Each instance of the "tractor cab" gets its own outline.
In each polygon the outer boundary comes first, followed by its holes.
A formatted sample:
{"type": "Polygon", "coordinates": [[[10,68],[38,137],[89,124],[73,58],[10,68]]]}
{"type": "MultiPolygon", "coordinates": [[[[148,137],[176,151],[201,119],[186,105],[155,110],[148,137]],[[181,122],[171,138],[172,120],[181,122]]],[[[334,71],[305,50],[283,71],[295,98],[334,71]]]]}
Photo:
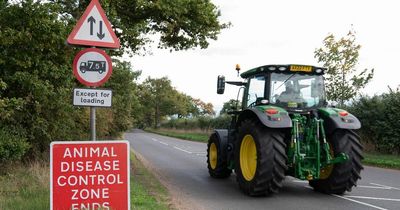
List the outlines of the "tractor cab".
{"type": "Polygon", "coordinates": [[[243,83],[226,82],[225,83],[245,86],[245,89],[242,101],[242,110],[261,105],[272,105],[280,107],[291,112],[302,112],[322,107],[326,105],[323,74],[326,69],[318,67],[301,65],[265,65],[247,71],[239,75],[247,81],[243,83]]]}

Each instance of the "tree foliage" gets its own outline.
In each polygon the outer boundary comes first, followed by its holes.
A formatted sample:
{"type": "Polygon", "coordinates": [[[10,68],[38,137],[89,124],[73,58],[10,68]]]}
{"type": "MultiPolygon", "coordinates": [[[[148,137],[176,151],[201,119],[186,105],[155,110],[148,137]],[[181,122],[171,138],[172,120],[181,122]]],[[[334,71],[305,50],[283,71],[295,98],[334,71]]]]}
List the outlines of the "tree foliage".
{"type": "Polygon", "coordinates": [[[220,111],[220,115],[225,114],[227,114],[229,110],[236,110],[240,105],[240,101],[238,101],[234,99],[230,99],[230,100],[224,103],[222,109],[220,111]]]}
{"type": "Polygon", "coordinates": [[[199,99],[192,98],[191,100],[193,105],[195,108],[194,112],[193,113],[194,116],[211,115],[209,116],[215,115],[214,108],[213,110],[213,105],[210,103],[206,103],[202,101],[199,99]]]}
{"type": "MultiPolygon", "coordinates": [[[[141,49],[147,50],[148,45],[153,37],[159,37],[158,47],[163,48],[170,48],[176,50],[183,50],[196,47],[207,48],[209,44],[209,40],[216,40],[218,35],[222,29],[229,27],[229,24],[221,23],[218,20],[220,12],[214,4],[209,0],[155,0],[151,1],[145,0],[101,0],[100,2],[114,28],[114,30],[119,38],[124,49],[136,52],[141,49]]],[[[50,0],[62,6],[63,14],[67,17],[71,17],[70,21],[75,22],[80,17],[91,0],[50,0]]]]}
{"type": "Polygon", "coordinates": [[[141,126],[149,126],[158,127],[163,119],[168,116],[176,115],[180,118],[191,116],[214,115],[213,104],[204,102],[199,99],[195,99],[185,94],[178,91],[171,85],[171,81],[166,77],[158,78],[154,78],[148,77],[143,83],[139,85],[139,91],[138,93],[141,106],[142,119],[145,124],[141,126]]]}
{"type": "MultiPolygon", "coordinates": [[[[30,1],[23,1],[18,4],[9,4],[0,11],[0,132],[0,160],[19,158],[30,148],[29,156],[35,157],[48,150],[51,141],[60,140],[83,140],[88,139],[89,129],[89,108],[72,107],[72,88],[81,86],[73,76],[71,68],[73,56],[78,52],[64,43],[70,31],[66,22],[60,17],[57,5],[30,1]],[[10,156],[5,151],[13,151],[14,156],[10,156]]],[[[109,136],[117,136],[131,126],[137,101],[136,94],[136,85],[134,81],[140,73],[133,72],[129,64],[120,62],[114,61],[114,71],[112,76],[105,86],[113,89],[113,109],[98,109],[97,131],[100,138],[105,138],[109,136]]]]}
{"type": "Polygon", "coordinates": [[[362,124],[361,132],[362,136],[362,139],[374,145],[376,150],[386,153],[395,153],[400,154],[400,130],[398,123],[400,120],[400,89],[393,90],[389,88],[389,92],[371,97],[363,96],[356,100],[354,102],[349,108],[352,113],[359,118],[362,124]]]}
{"type": "Polygon", "coordinates": [[[1,99],[6,116],[3,115],[1,125],[6,126],[8,130],[22,130],[30,143],[32,151],[43,152],[52,140],[65,139],[66,133],[76,129],[77,124],[74,118],[78,113],[65,101],[70,101],[71,91],[74,84],[71,69],[73,50],[64,44],[68,31],[64,22],[58,20],[58,14],[54,5],[35,3],[29,1],[19,4],[8,5],[0,12],[0,77],[5,85],[1,93],[1,99]]]}
{"type": "Polygon", "coordinates": [[[323,47],[316,49],[313,56],[329,70],[326,72],[327,96],[328,100],[337,101],[342,107],[345,102],[355,97],[360,89],[364,88],[366,85],[373,78],[374,69],[365,69],[361,72],[357,71],[357,67],[359,56],[359,50],[361,49],[361,45],[356,43],[356,34],[354,30],[350,30],[346,36],[338,39],[332,34],[330,34],[323,40],[323,47]]]}

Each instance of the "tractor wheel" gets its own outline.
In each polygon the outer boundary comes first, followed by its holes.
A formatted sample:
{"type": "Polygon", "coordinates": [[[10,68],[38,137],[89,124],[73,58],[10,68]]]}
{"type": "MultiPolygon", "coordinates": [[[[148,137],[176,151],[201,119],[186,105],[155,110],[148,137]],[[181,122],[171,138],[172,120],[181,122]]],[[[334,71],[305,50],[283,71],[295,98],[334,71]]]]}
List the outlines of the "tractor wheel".
{"type": "Polygon", "coordinates": [[[240,189],[246,194],[252,196],[261,196],[274,193],[277,193],[282,186],[282,182],[285,176],[285,172],[287,169],[286,162],[287,158],[286,153],[286,145],[284,141],[284,133],[280,130],[267,128],[252,120],[246,120],[242,122],[238,132],[238,139],[236,140],[235,151],[235,171],[240,189]]]}
{"type": "Polygon", "coordinates": [[[332,135],[328,136],[328,141],[331,148],[331,152],[334,156],[340,153],[344,153],[349,156],[349,160],[343,163],[337,164],[332,165],[334,166],[329,166],[321,170],[321,179],[317,180],[310,180],[309,184],[317,191],[329,194],[342,194],[346,191],[351,191],[352,187],[356,185],[357,180],[361,178],[360,176],[360,172],[363,168],[361,161],[363,159],[362,152],[362,146],[360,143],[360,138],[354,131],[350,130],[339,129],[335,131],[332,135]]]}
{"type": "Polygon", "coordinates": [[[215,133],[210,136],[207,147],[207,160],[208,170],[211,177],[218,178],[226,178],[230,176],[232,172],[232,170],[228,168],[228,164],[226,155],[222,155],[227,153],[227,151],[223,151],[222,150],[227,148],[222,148],[222,147],[220,142],[218,138],[215,133]]]}

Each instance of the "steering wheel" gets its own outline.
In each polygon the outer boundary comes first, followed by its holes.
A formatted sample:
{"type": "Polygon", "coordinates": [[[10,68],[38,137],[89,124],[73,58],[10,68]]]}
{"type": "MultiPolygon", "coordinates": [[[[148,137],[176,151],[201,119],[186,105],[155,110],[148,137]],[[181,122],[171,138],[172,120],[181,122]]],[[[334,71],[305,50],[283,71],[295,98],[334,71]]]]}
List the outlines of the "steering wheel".
{"type": "Polygon", "coordinates": [[[252,103],[247,106],[249,107],[254,107],[256,105],[256,101],[254,102],[252,102],[252,103]]]}

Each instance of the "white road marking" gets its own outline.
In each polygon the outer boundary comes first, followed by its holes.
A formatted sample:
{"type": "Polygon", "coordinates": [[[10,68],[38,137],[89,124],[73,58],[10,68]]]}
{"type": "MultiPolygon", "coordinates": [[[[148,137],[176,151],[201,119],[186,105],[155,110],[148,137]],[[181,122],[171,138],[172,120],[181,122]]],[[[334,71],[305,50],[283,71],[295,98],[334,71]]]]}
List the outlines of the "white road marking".
{"type": "MultiPolygon", "coordinates": [[[[377,206],[367,203],[359,201],[352,199],[347,196],[346,197],[334,194],[331,194],[331,196],[333,196],[344,199],[350,201],[360,204],[374,208],[381,210],[389,210],[378,206],[377,206]]],[[[306,188],[313,189],[312,187],[308,186],[303,186],[306,188]]]]}
{"type": "Polygon", "coordinates": [[[159,143],[167,146],[170,144],[164,143],[166,142],[159,141],[159,143]]]}
{"type": "Polygon", "coordinates": [[[292,182],[301,183],[308,183],[308,181],[306,180],[292,180],[292,182]]]}
{"type": "Polygon", "coordinates": [[[178,147],[174,146],[175,149],[182,151],[189,154],[192,154],[192,152],[182,149],[178,147]]]}
{"type": "Polygon", "coordinates": [[[371,197],[361,196],[344,196],[342,197],[353,198],[365,199],[376,200],[391,201],[393,201],[400,202],[400,199],[384,198],[371,197]]]}
{"type": "Polygon", "coordinates": [[[154,138],[152,138],[152,140],[157,142],[158,140],[154,138]]]}
{"type": "Polygon", "coordinates": [[[399,188],[397,188],[389,186],[378,184],[374,183],[370,183],[370,184],[382,187],[390,189],[400,190],[399,188]]]}
{"type": "Polygon", "coordinates": [[[389,210],[381,207],[380,207],[370,204],[363,202],[348,198],[349,197],[345,197],[338,195],[334,194],[330,194],[333,196],[344,199],[350,201],[360,204],[371,207],[376,209],[383,210],[389,210]]]}
{"type": "Polygon", "coordinates": [[[357,188],[364,188],[375,189],[379,189],[390,190],[391,188],[386,187],[372,186],[361,185],[357,185],[357,188]]]}

